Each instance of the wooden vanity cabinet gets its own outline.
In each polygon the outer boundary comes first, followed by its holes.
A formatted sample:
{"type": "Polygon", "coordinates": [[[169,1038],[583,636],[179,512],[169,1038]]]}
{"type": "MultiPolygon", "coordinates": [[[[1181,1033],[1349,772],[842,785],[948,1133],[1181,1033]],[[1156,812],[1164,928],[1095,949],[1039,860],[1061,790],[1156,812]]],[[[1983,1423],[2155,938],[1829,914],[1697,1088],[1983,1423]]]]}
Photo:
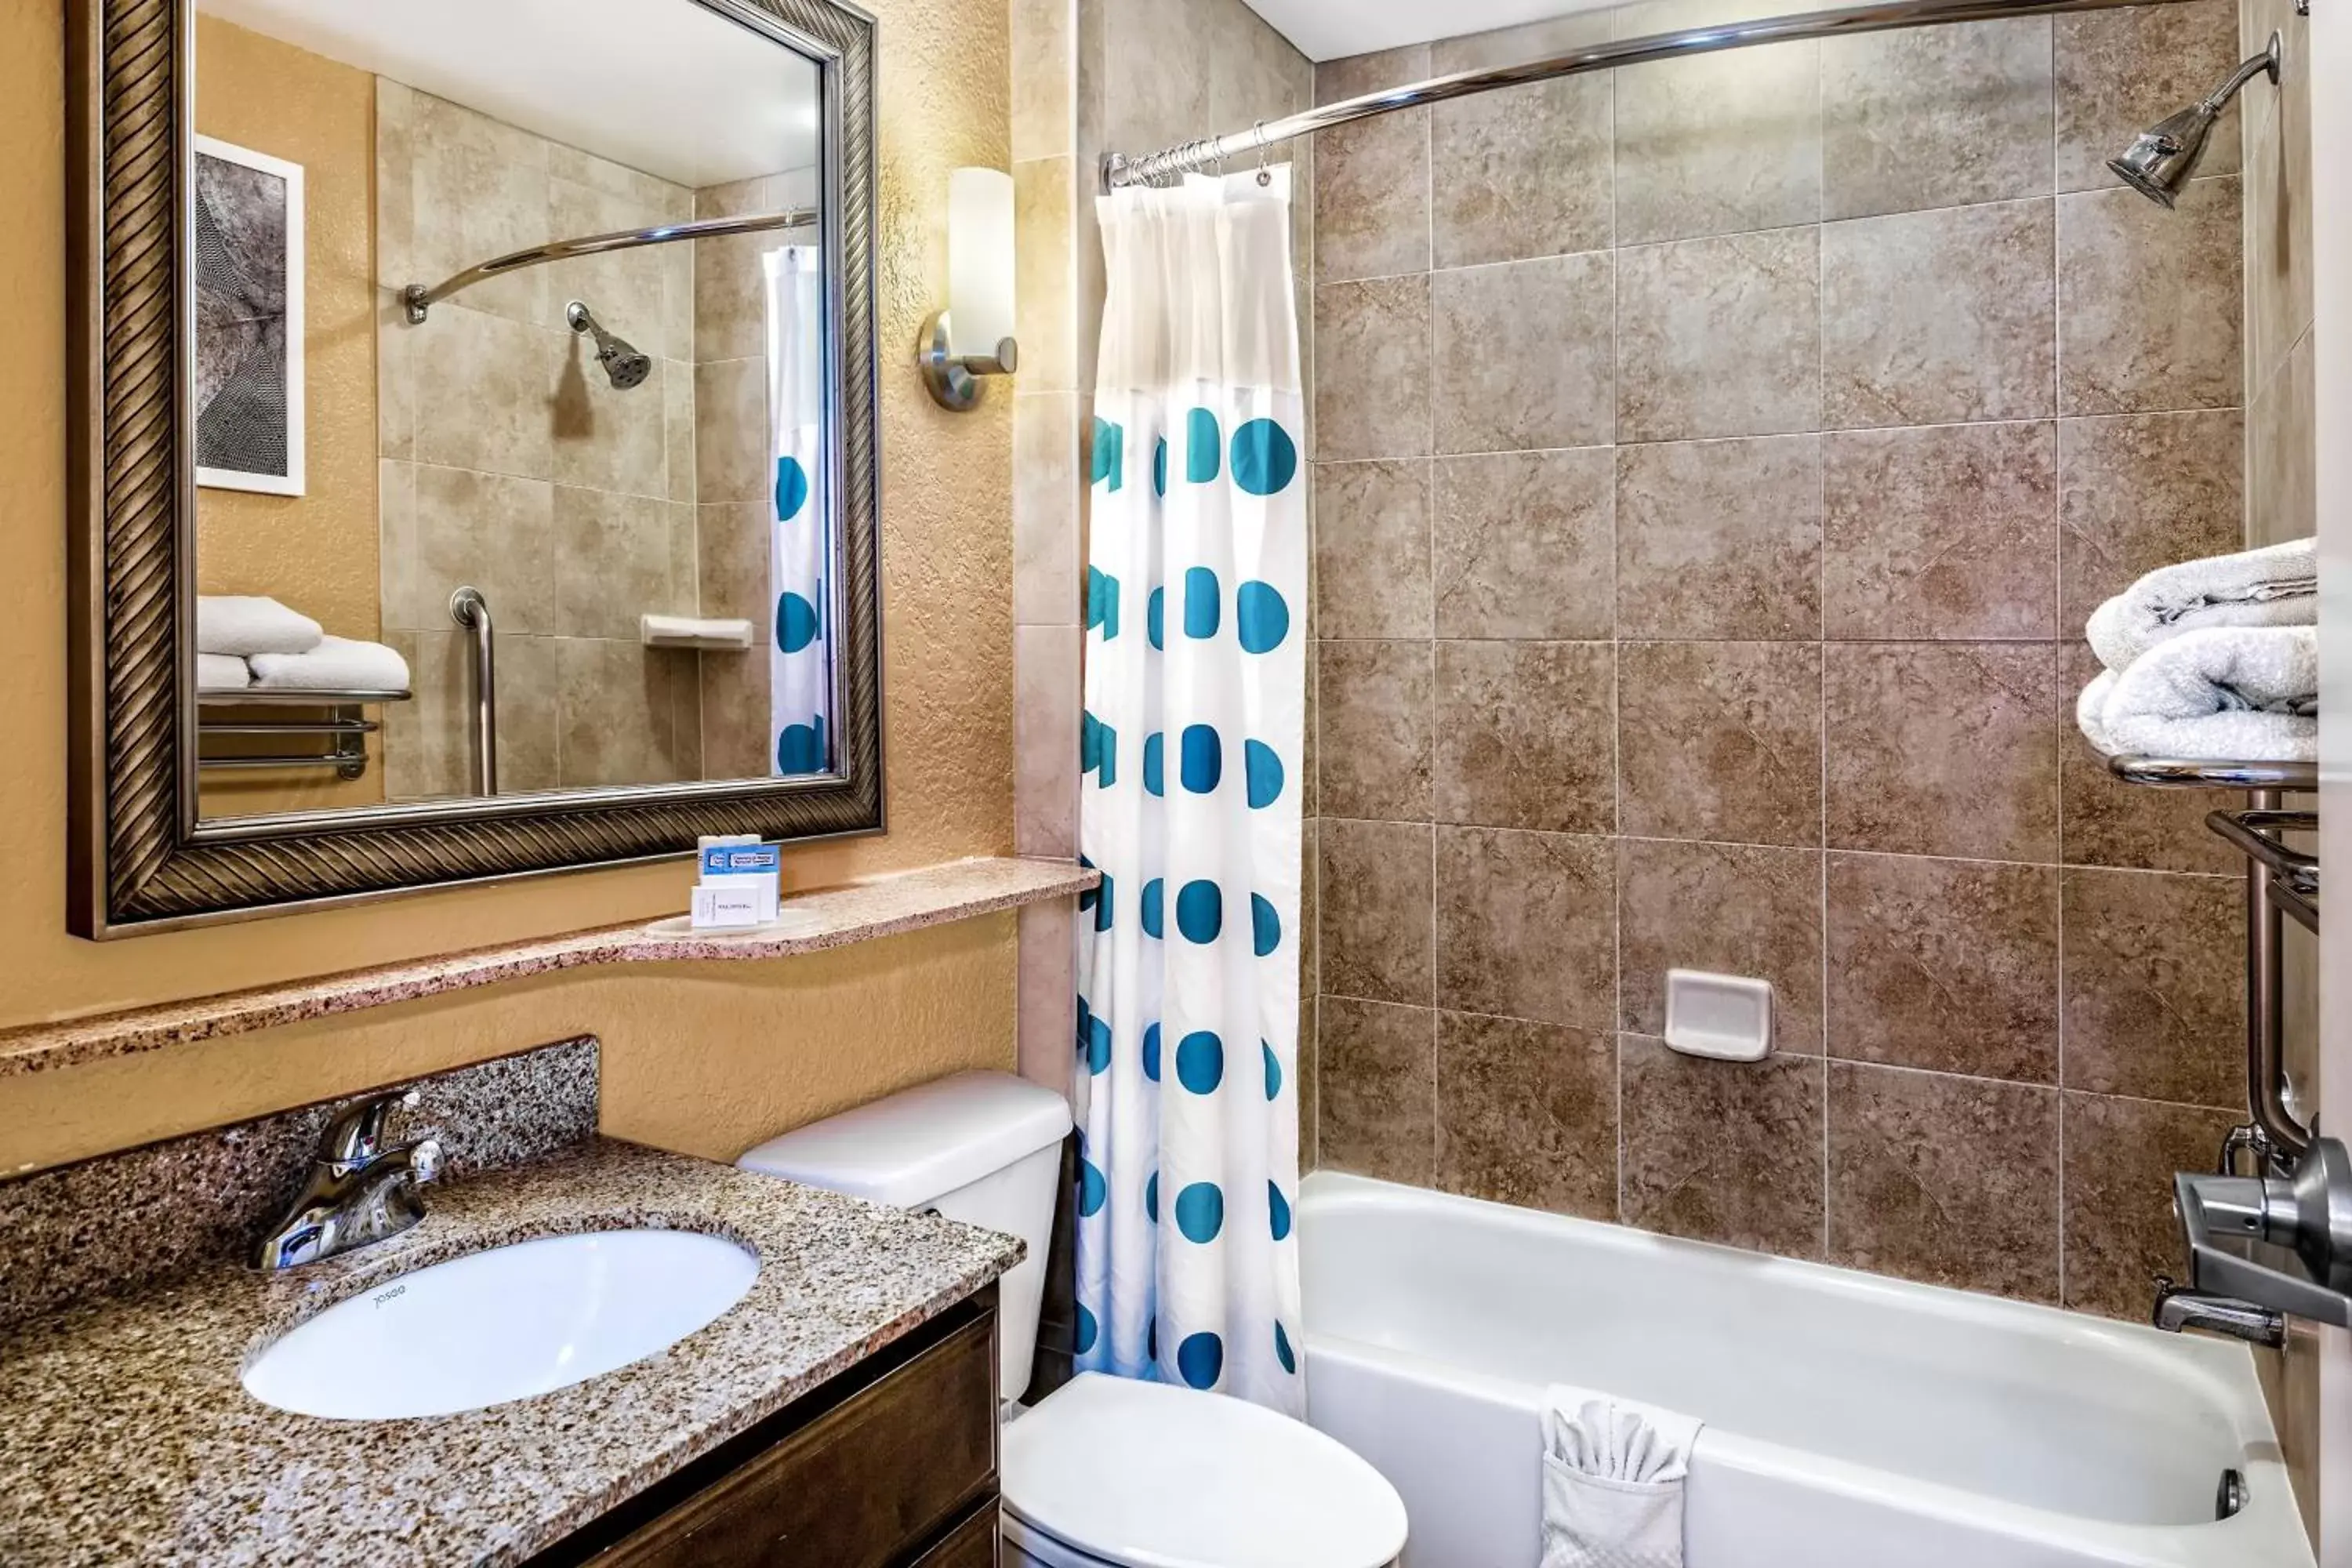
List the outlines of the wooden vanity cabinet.
{"type": "Polygon", "coordinates": [[[998,1402],[995,1288],[992,1286],[535,1557],[526,1568],[990,1568],[997,1563],[998,1402]]]}

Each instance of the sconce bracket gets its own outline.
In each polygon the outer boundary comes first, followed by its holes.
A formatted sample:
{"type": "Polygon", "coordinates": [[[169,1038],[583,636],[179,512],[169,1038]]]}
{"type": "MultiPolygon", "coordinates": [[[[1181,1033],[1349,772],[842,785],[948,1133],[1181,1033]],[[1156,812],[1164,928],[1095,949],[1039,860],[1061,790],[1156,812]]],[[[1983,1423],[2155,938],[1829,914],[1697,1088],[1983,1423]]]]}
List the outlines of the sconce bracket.
{"type": "Polygon", "coordinates": [[[979,404],[984,385],[980,377],[1014,374],[1017,369],[1017,341],[1009,337],[998,342],[994,356],[953,354],[949,313],[942,310],[932,315],[924,324],[918,344],[918,365],[932,398],[941,406],[954,412],[968,412],[979,404]]]}

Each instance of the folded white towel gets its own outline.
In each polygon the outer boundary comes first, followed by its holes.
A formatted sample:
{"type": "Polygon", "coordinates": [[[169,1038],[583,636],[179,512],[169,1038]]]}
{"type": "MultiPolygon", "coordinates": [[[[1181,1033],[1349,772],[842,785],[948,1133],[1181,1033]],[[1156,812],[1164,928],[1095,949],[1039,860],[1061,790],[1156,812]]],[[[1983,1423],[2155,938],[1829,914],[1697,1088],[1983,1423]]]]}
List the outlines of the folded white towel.
{"type": "Polygon", "coordinates": [[[200,652],[197,657],[197,682],[199,689],[205,691],[244,689],[252,684],[252,671],[245,659],[235,656],[200,652]]]}
{"type": "Polygon", "coordinates": [[[2087,623],[2086,635],[2093,648],[2108,669],[2121,671],[2155,645],[2189,631],[2213,626],[2261,626],[2315,624],[2317,610],[2317,563],[2315,540],[2303,540],[2242,552],[2179,563],[2152,572],[2099,607],[2087,623]]]}
{"type": "Polygon", "coordinates": [[[198,652],[246,658],[259,654],[289,655],[306,653],[320,646],[323,633],[319,623],[267,596],[200,595],[197,602],[196,630],[198,652]]]}
{"type": "Polygon", "coordinates": [[[404,660],[394,649],[378,643],[352,640],[330,635],[322,637],[315,649],[307,653],[256,655],[248,660],[258,688],[268,689],[378,691],[408,691],[411,675],[404,660]]]}
{"type": "Polygon", "coordinates": [[[2318,632],[2312,626],[2213,627],[2190,631],[2160,644],[2120,673],[2109,672],[2092,683],[2078,703],[2078,723],[2093,744],[2107,755],[2136,754],[2204,760],[2315,761],[2317,755],[2318,632]]]}
{"type": "Polygon", "coordinates": [[[1541,1568],[1683,1568],[1684,1486],[1701,1423],[1695,1418],[1570,1387],[1553,1386],[1545,1391],[1541,1568]]]}
{"type": "Polygon", "coordinates": [[[678,616],[643,614],[640,618],[641,640],[644,646],[721,650],[747,650],[753,645],[753,626],[749,619],[707,619],[678,616]]]}

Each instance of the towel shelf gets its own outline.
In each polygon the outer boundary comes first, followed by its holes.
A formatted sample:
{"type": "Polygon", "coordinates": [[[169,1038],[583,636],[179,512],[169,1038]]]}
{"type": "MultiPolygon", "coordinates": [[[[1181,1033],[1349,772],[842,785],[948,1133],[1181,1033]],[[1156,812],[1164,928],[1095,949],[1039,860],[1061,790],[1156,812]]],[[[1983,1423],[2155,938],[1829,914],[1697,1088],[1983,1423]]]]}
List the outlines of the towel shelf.
{"type": "Polygon", "coordinates": [[[381,722],[365,717],[364,707],[410,700],[408,691],[246,688],[205,690],[198,692],[199,769],[213,772],[331,767],[341,781],[363,777],[368,764],[365,736],[380,731],[381,722]],[[328,743],[324,750],[203,754],[204,739],[228,736],[324,739],[328,743]],[[257,709],[324,710],[324,717],[275,719],[216,713],[220,710],[257,709]]]}
{"type": "Polygon", "coordinates": [[[2315,791],[2319,786],[2316,763],[2295,762],[2194,760],[2127,755],[2109,759],[2110,771],[2129,783],[2163,787],[2221,787],[2257,790],[2315,791]]]}

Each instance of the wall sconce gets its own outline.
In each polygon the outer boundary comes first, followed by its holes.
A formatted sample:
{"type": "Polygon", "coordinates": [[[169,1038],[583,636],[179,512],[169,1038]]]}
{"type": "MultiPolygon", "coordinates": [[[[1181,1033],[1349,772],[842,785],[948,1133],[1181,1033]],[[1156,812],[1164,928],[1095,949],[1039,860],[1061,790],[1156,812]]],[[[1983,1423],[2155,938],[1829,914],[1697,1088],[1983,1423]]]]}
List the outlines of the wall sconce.
{"type": "Polygon", "coordinates": [[[933,314],[924,326],[918,350],[919,364],[931,396],[943,407],[962,413],[975,407],[982,390],[982,376],[1013,374],[1018,364],[1014,334],[1015,265],[1013,181],[1008,174],[988,168],[961,168],[950,173],[949,197],[949,308],[933,314]]]}

